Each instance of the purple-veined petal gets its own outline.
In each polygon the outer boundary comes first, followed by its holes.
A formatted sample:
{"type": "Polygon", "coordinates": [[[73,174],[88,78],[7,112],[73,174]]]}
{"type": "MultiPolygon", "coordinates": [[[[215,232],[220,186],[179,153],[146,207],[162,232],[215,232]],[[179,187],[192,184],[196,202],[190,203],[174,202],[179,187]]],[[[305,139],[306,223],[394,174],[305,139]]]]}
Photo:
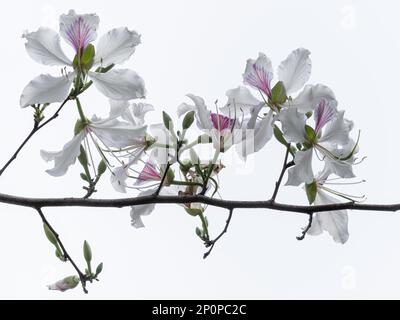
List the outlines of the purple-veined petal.
{"type": "Polygon", "coordinates": [[[213,126],[213,128],[218,130],[218,131],[222,132],[227,129],[231,129],[235,122],[235,119],[232,119],[223,115],[218,114],[214,113],[211,113],[210,115],[213,126]]]}
{"type": "Polygon", "coordinates": [[[344,118],[344,111],[339,111],[335,119],[327,124],[324,130],[323,130],[321,138],[319,139],[319,143],[323,145],[328,147],[335,144],[346,145],[349,143],[349,134],[353,127],[353,122],[344,118]]]}
{"type": "Polygon", "coordinates": [[[54,66],[70,66],[72,63],[70,59],[66,56],[61,48],[60,43],[60,38],[58,33],[51,29],[40,27],[36,32],[26,33],[22,37],[26,39],[25,47],[30,57],[37,62],[45,65],[54,66]]]}
{"type": "Polygon", "coordinates": [[[243,75],[243,79],[244,83],[249,85],[254,88],[258,89],[267,95],[267,97],[271,97],[271,81],[273,77],[273,73],[272,66],[270,59],[263,53],[259,53],[257,60],[252,59],[248,59],[247,62],[245,72],[243,75]]]}
{"type": "Polygon", "coordinates": [[[303,48],[300,48],[295,50],[282,62],[278,68],[278,76],[279,80],[283,82],[287,93],[289,95],[301,89],[305,84],[309,80],[311,72],[311,61],[309,57],[310,51],[303,48]]]}
{"type": "Polygon", "coordinates": [[[135,31],[128,30],[126,27],[124,27],[113,29],[100,37],[99,41],[96,47],[95,64],[104,66],[108,66],[112,64],[119,64],[124,62],[129,59],[134,52],[137,45],[140,44],[140,35],[135,31]]]}
{"type": "Polygon", "coordinates": [[[24,88],[20,98],[20,106],[23,108],[31,105],[41,103],[39,104],[49,103],[60,102],[64,101],[67,97],[70,91],[71,86],[75,76],[74,72],[67,75],[64,75],[60,77],[54,77],[48,74],[38,76],[28,83],[28,85],[24,88]]]}
{"type": "Polygon", "coordinates": [[[99,23],[99,17],[95,14],[77,14],[74,10],[70,10],[67,14],[62,14],[59,19],[60,27],[60,34],[75,50],[78,54],[78,51],[83,52],[87,45],[92,42],[97,38],[97,31],[99,23]]]}
{"type": "Polygon", "coordinates": [[[159,171],[156,167],[156,165],[152,160],[148,160],[145,164],[144,168],[142,170],[139,175],[137,179],[137,184],[150,181],[159,181],[161,180],[161,176],[159,171]]]}
{"type": "Polygon", "coordinates": [[[337,104],[335,100],[332,100],[328,101],[324,99],[322,99],[319,103],[314,112],[315,128],[315,132],[318,136],[318,134],[323,127],[328,123],[334,119],[337,114],[337,104]]]}

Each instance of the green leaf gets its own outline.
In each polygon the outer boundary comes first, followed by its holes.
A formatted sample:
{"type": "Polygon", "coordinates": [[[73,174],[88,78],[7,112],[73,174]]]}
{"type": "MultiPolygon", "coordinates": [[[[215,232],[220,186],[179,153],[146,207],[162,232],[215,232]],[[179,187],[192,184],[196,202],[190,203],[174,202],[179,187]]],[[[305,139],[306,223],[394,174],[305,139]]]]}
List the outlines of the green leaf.
{"type": "Polygon", "coordinates": [[[100,176],[105,173],[105,172],[107,168],[105,161],[102,159],[99,164],[98,167],[98,175],[100,176]]]}
{"type": "Polygon", "coordinates": [[[187,113],[186,114],[182,122],[182,127],[184,130],[188,129],[192,125],[194,121],[195,111],[191,111],[187,113]]]}
{"type": "Polygon", "coordinates": [[[306,124],[305,129],[306,135],[310,142],[315,142],[317,137],[316,138],[316,134],[313,128],[307,125],[306,124]]]}
{"type": "Polygon", "coordinates": [[[88,264],[89,265],[92,258],[92,253],[91,248],[88,242],[85,239],[83,249],[84,257],[86,261],[88,264]]]}
{"type": "Polygon", "coordinates": [[[196,227],[195,232],[196,230],[196,235],[201,238],[202,238],[202,234],[203,236],[202,231],[199,227],[196,227]]]}
{"type": "Polygon", "coordinates": [[[164,111],[163,112],[163,122],[165,127],[169,130],[173,130],[174,127],[173,124],[171,117],[164,111]]]}
{"type": "Polygon", "coordinates": [[[46,223],[43,224],[44,228],[45,234],[47,238],[53,245],[57,247],[58,246],[58,242],[56,237],[55,235],[51,230],[46,223]]]}
{"type": "Polygon", "coordinates": [[[103,263],[101,263],[97,266],[95,276],[99,275],[102,271],[103,269],[103,263]]]}
{"type": "Polygon", "coordinates": [[[305,188],[308,200],[310,205],[314,203],[316,197],[317,191],[317,185],[316,181],[311,182],[313,183],[307,184],[306,183],[305,188]]]}
{"type": "Polygon", "coordinates": [[[80,154],[78,158],[79,162],[83,165],[82,166],[86,167],[88,164],[88,160],[86,152],[82,145],[80,147],[80,154]]]}
{"type": "Polygon", "coordinates": [[[283,136],[283,134],[279,127],[276,125],[274,125],[274,135],[277,140],[282,144],[287,147],[289,145],[288,143],[283,136]]]}
{"type": "Polygon", "coordinates": [[[286,102],[287,98],[286,90],[282,81],[280,81],[276,83],[276,85],[272,88],[271,93],[271,97],[272,103],[280,105],[284,104],[286,102]]]}

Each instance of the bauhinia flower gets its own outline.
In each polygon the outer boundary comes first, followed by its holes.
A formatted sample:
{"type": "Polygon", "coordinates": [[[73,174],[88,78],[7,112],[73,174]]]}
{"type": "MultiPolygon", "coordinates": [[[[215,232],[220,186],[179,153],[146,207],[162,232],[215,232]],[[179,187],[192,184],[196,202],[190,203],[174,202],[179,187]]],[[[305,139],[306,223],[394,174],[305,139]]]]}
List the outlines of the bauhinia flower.
{"type": "Polygon", "coordinates": [[[134,52],[136,47],[140,42],[140,36],[137,32],[122,28],[112,29],[100,38],[95,49],[91,42],[96,41],[99,18],[96,14],[77,14],[71,9],[68,14],[60,15],[60,29],[59,34],[52,29],[41,27],[36,32],[26,33],[22,36],[27,40],[25,46],[30,57],[37,62],[49,66],[58,66],[64,68],[61,76],[57,77],[47,74],[43,74],[35,78],[24,88],[20,100],[21,108],[32,105],[65,101],[70,92],[70,88],[74,82],[82,87],[93,82],[97,89],[110,99],[119,100],[128,100],[145,97],[144,80],[135,72],[128,69],[111,69],[114,65],[124,63],[134,52]],[[61,47],[60,36],[74,49],[75,56],[72,60],[66,56],[61,47]],[[72,71],[64,71],[66,67],[71,67],[72,71]]]}
{"type": "MultiPolygon", "coordinates": [[[[273,108],[279,109],[284,106],[292,106],[305,113],[309,111],[323,98],[327,100],[335,99],[334,93],[326,86],[320,84],[304,86],[310,78],[311,70],[311,59],[309,58],[310,52],[306,49],[302,48],[298,48],[291,53],[278,67],[278,80],[274,86],[272,85],[273,73],[272,64],[270,60],[264,53],[259,53],[258,59],[248,59],[243,77],[244,83],[257,90],[261,93],[264,102],[273,108]],[[302,89],[304,89],[293,99],[292,95],[302,89]]],[[[236,98],[239,104],[249,93],[242,89],[242,96],[236,98]]]]}
{"type": "Polygon", "coordinates": [[[315,177],[312,168],[313,153],[315,153],[330,164],[334,173],[343,178],[349,178],[354,176],[351,167],[353,163],[349,160],[355,152],[356,146],[352,145],[352,149],[346,155],[342,154],[344,149],[348,150],[352,141],[348,136],[353,127],[353,123],[344,118],[344,111],[337,111],[337,102],[334,100],[328,100],[322,99],[316,107],[314,113],[314,117],[315,123],[314,128],[306,125],[307,117],[295,108],[286,108],[280,112],[279,117],[286,140],[291,143],[300,144],[300,149],[296,153],[294,158],[295,166],[289,169],[289,177],[286,185],[298,186],[302,183],[311,183],[315,177]]]}
{"type": "Polygon", "coordinates": [[[70,166],[75,163],[76,159],[81,154],[81,145],[85,139],[90,138],[98,149],[103,147],[110,152],[124,148],[134,148],[138,145],[142,146],[145,142],[147,125],[134,125],[118,119],[119,115],[115,115],[102,120],[94,115],[91,120],[86,123],[82,123],[82,121],[78,121],[76,133],[73,139],[66,144],[61,151],[53,152],[41,151],[42,158],[46,161],[54,161],[54,168],[45,171],[53,176],[61,176],[65,174],[70,166]]]}
{"type": "Polygon", "coordinates": [[[203,98],[191,94],[186,95],[193,101],[194,105],[183,103],[178,107],[178,117],[190,111],[195,111],[198,128],[210,136],[214,147],[219,152],[225,152],[233,145],[240,142],[242,138],[240,129],[240,119],[235,116],[237,115],[227,116],[218,113],[214,113],[209,110],[208,109],[203,98]]]}
{"type": "MultiPolygon", "coordinates": [[[[363,199],[365,197],[352,196],[339,192],[331,188],[330,185],[351,184],[356,184],[361,182],[347,183],[339,183],[337,178],[329,178],[331,174],[329,168],[325,167],[324,170],[317,175],[312,183],[305,186],[305,187],[310,204],[319,205],[325,205],[338,203],[342,202],[337,197],[343,198],[347,201],[356,201],[355,198],[363,199]]],[[[331,235],[335,242],[344,244],[349,239],[348,224],[348,216],[346,210],[337,210],[333,211],[329,211],[316,213],[313,214],[313,218],[311,226],[307,233],[314,236],[319,235],[324,231],[326,231],[331,235]]]]}

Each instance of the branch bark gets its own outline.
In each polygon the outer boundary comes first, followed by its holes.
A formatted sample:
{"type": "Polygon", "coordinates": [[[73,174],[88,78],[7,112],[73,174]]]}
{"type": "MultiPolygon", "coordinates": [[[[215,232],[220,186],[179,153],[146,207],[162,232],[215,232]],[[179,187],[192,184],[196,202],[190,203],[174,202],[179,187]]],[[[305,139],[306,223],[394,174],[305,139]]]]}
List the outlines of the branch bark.
{"type": "Polygon", "coordinates": [[[303,205],[293,205],[274,202],[270,200],[254,201],[224,200],[200,195],[190,196],[178,195],[180,196],[171,196],[153,195],[130,198],[108,199],[59,198],[33,198],[16,196],[0,193],[0,203],[33,208],[58,207],[69,207],[118,208],[147,204],[172,204],[201,203],[216,207],[224,208],[228,210],[233,209],[268,209],[287,212],[295,212],[308,215],[313,213],[340,210],[376,211],[383,212],[395,212],[400,210],[400,203],[390,204],[363,204],[351,202],[338,203],[326,205],[309,206],[303,205]]]}

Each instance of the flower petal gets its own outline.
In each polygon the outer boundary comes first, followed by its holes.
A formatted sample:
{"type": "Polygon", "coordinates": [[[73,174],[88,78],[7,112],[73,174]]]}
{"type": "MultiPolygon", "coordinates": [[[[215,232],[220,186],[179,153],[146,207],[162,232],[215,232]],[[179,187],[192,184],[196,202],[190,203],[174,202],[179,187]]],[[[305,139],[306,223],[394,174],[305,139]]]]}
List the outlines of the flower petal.
{"type": "Polygon", "coordinates": [[[313,148],[305,151],[297,151],[294,158],[295,166],[289,169],[288,176],[288,180],[286,185],[294,186],[298,186],[303,183],[309,184],[314,180],[314,176],[312,168],[312,162],[313,148]]]}
{"type": "Polygon", "coordinates": [[[233,118],[235,115],[239,117],[243,114],[248,114],[254,107],[258,106],[261,102],[252,95],[249,89],[243,86],[239,86],[239,87],[229,90],[225,93],[228,98],[228,101],[224,107],[220,108],[221,112],[233,118]]]}
{"type": "MultiPolygon", "coordinates": [[[[142,216],[146,216],[150,214],[154,209],[155,208],[155,204],[146,204],[144,205],[140,205],[132,206],[130,211],[131,221],[132,226],[136,228],[143,228],[144,226],[143,222],[142,221],[142,216]]],[[[151,195],[155,192],[156,189],[149,189],[139,193],[138,196],[139,197],[151,195]]]]}
{"type": "Polygon", "coordinates": [[[51,29],[40,27],[36,32],[26,33],[22,37],[26,39],[25,47],[30,57],[37,62],[45,65],[54,66],[69,66],[73,64],[68,57],[64,53],[60,45],[60,38],[58,33],[51,29]]]}
{"type": "Polygon", "coordinates": [[[353,122],[344,118],[344,111],[339,111],[336,118],[327,124],[325,130],[324,129],[322,135],[319,141],[320,144],[329,146],[333,144],[347,145],[349,142],[349,134],[353,127],[353,122]]]}
{"type": "Polygon", "coordinates": [[[323,127],[334,119],[337,115],[337,104],[336,100],[332,100],[328,101],[329,100],[322,99],[317,106],[314,112],[315,128],[315,132],[317,136],[323,127]]]}
{"type": "MultiPolygon", "coordinates": [[[[211,113],[207,108],[205,104],[205,100],[200,97],[192,94],[188,94],[187,97],[188,97],[193,101],[194,105],[195,106],[191,106],[191,109],[196,111],[196,115],[197,125],[201,130],[210,130],[213,128],[213,124],[211,120],[211,113]]],[[[190,106],[185,104],[186,105],[181,106],[179,113],[181,114],[185,107],[189,112],[190,106]]]]}
{"type": "Polygon", "coordinates": [[[297,109],[293,108],[288,108],[290,109],[285,109],[281,111],[278,117],[282,125],[282,130],[284,135],[288,142],[301,143],[305,141],[305,134],[306,116],[298,111],[297,109]]]}
{"type": "Polygon", "coordinates": [[[134,126],[120,121],[116,119],[97,120],[95,117],[89,125],[90,128],[106,147],[111,148],[122,148],[130,146],[140,145],[144,145],[145,141],[145,137],[147,126],[134,126]]]}
{"type": "Polygon", "coordinates": [[[305,84],[309,80],[311,72],[311,61],[309,57],[310,51],[303,48],[300,48],[293,51],[280,65],[278,69],[278,76],[279,80],[283,82],[287,93],[289,95],[301,89],[305,84]]]}
{"type": "Polygon", "coordinates": [[[97,38],[97,31],[99,23],[99,17],[95,14],[76,14],[75,10],[71,10],[66,14],[62,14],[59,19],[60,29],[60,34],[75,50],[77,52],[86,48],[87,45],[92,42],[97,38]]]}
{"type": "Polygon", "coordinates": [[[140,39],[140,35],[135,31],[131,31],[124,27],[112,29],[101,37],[96,47],[95,64],[104,66],[108,66],[112,64],[118,64],[122,63],[130,58],[130,57],[135,51],[136,46],[141,43],[140,39]]]}
{"type": "Polygon", "coordinates": [[[251,59],[247,59],[246,67],[245,71],[243,75],[243,79],[244,83],[249,85],[256,89],[260,90],[268,96],[266,97],[271,97],[271,81],[273,77],[273,71],[271,62],[269,58],[263,53],[259,53],[257,60],[251,59]]]}
{"type": "Polygon", "coordinates": [[[128,100],[140,98],[144,98],[146,93],[144,81],[137,73],[131,70],[127,69],[114,69],[104,73],[89,72],[89,76],[98,90],[104,94],[107,97],[114,100],[128,100]]]}
{"type": "Polygon", "coordinates": [[[54,77],[48,74],[42,75],[35,78],[24,88],[20,98],[20,106],[24,108],[31,105],[39,103],[41,104],[48,103],[60,102],[64,101],[67,97],[72,83],[75,75],[74,73],[70,73],[66,76],[64,75],[60,77],[54,77]]]}
{"type": "Polygon", "coordinates": [[[85,130],[83,130],[66,144],[61,151],[55,152],[50,152],[41,150],[41,157],[46,161],[54,161],[54,168],[45,171],[52,176],[58,177],[64,175],[67,171],[70,166],[75,163],[76,159],[80,153],[80,148],[82,140],[84,139],[86,135],[85,130]]]}
{"type": "Polygon", "coordinates": [[[297,108],[300,111],[305,113],[313,110],[323,98],[328,101],[336,99],[334,94],[332,90],[328,87],[324,85],[320,84],[314,85],[306,85],[302,91],[301,91],[297,97],[292,100],[285,103],[285,106],[297,108]]]}
{"type": "MultiPolygon", "coordinates": [[[[348,240],[349,236],[348,229],[348,216],[346,210],[339,210],[335,211],[322,212],[314,214],[312,224],[308,234],[313,235],[318,235],[325,231],[326,231],[333,237],[334,241],[340,243],[344,244],[348,240]]],[[[331,197],[325,192],[319,189],[315,201],[315,205],[323,205],[335,203],[340,203],[336,198],[331,197]]]]}

